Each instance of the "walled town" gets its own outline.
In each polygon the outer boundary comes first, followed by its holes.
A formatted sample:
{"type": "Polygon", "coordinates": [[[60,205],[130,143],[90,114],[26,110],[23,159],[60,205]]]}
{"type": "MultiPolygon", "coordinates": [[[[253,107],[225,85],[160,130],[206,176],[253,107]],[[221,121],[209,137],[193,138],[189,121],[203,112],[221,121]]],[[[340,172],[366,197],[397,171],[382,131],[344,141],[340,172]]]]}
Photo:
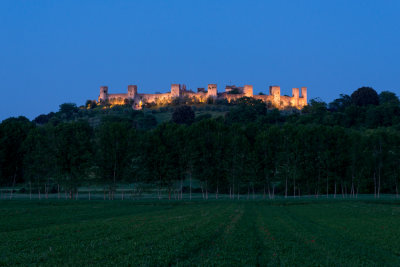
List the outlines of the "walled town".
{"type": "Polygon", "coordinates": [[[191,90],[187,90],[185,85],[177,84],[172,84],[170,92],[165,93],[145,94],[138,93],[138,89],[137,85],[128,85],[128,93],[118,94],[108,94],[108,86],[101,86],[98,100],[101,104],[106,102],[113,105],[121,105],[131,103],[134,109],[140,109],[147,103],[153,103],[157,105],[167,104],[176,98],[181,98],[185,97],[194,99],[200,102],[205,102],[209,99],[215,100],[220,99],[225,99],[229,102],[244,97],[250,97],[261,100],[273,107],[280,109],[284,109],[290,107],[300,109],[306,105],[307,105],[307,87],[295,88],[292,89],[292,96],[281,95],[281,90],[279,86],[269,86],[269,94],[263,94],[253,95],[253,85],[245,85],[242,87],[231,85],[226,86],[224,92],[217,92],[217,84],[208,84],[207,89],[198,87],[197,92],[191,90]]]}

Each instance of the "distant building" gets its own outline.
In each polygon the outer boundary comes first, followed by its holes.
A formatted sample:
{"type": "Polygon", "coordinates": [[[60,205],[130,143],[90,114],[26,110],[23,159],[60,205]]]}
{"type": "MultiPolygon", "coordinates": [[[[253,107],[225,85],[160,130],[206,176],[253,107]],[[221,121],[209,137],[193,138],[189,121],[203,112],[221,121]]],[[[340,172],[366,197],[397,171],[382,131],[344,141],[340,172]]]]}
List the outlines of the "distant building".
{"type": "Polygon", "coordinates": [[[172,84],[170,92],[166,93],[146,94],[138,94],[137,85],[128,85],[128,92],[124,94],[109,94],[107,85],[100,87],[100,94],[98,100],[101,104],[107,102],[114,105],[132,104],[133,109],[141,109],[146,103],[165,104],[171,103],[172,99],[186,97],[193,98],[201,102],[206,102],[208,98],[216,99],[225,99],[229,102],[244,97],[251,97],[255,99],[259,99],[268,104],[279,109],[283,109],[288,107],[292,107],[300,109],[307,105],[307,87],[295,88],[292,89],[292,96],[282,96],[280,90],[280,86],[269,86],[269,94],[261,95],[253,95],[253,85],[245,85],[242,87],[238,87],[234,85],[226,86],[225,91],[226,92],[218,93],[216,84],[208,84],[207,90],[204,88],[198,88],[196,93],[190,90],[187,90],[185,85],[177,84],[172,84]]]}

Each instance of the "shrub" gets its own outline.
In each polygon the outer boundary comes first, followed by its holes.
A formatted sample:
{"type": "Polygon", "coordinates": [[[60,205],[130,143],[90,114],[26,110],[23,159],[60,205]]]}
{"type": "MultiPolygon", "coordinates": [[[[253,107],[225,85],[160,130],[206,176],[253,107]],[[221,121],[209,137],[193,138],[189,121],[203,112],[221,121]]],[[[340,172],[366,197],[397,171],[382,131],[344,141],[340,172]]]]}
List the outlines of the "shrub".
{"type": "Polygon", "coordinates": [[[176,108],[172,115],[172,121],[179,124],[187,124],[189,125],[194,122],[195,117],[195,113],[194,112],[191,108],[192,107],[184,105],[176,108]]]}

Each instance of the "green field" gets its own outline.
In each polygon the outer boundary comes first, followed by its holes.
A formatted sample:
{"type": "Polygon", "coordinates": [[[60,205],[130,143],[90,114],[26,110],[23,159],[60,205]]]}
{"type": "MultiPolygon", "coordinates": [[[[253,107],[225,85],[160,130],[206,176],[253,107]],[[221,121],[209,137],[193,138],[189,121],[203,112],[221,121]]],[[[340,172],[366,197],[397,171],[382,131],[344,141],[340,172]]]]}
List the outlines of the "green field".
{"type": "Polygon", "coordinates": [[[137,202],[133,201],[30,201],[0,201],[0,266],[26,265],[59,265],[80,266],[84,265],[199,266],[223,265],[228,266],[368,266],[400,266],[400,203],[392,201],[342,201],[281,200],[271,201],[196,201],[192,202],[166,201],[137,202]]]}

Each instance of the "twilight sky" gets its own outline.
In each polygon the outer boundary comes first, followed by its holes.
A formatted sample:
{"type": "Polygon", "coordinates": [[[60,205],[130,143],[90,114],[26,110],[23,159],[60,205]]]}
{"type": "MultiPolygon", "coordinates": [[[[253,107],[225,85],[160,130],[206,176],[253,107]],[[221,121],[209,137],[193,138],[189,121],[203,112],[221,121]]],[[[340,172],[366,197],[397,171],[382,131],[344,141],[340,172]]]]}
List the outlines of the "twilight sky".
{"type": "Polygon", "coordinates": [[[280,85],[282,94],[291,94],[291,87],[307,86],[309,99],[318,97],[329,103],[341,93],[349,94],[361,86],[371,86],[379,92],[388,90],[400,95],[400,1],[337,0],[333,1],[312,0],[274,1],[223,1],[219,0],[201,1],[145,0],[141,1],[63,0],[44,1],[0,0],[0,120],[13,116],[22,115],[32,119],[41,114],[56,111],[61,103],[72,102],[82,105],[88,99],[97,99],[100,85],[109,85],[109,93],[125,93],[129,84],[137,84],[139,93],[169,92],[171,83],[184,83],[189,88],[206,87],[208,83],[217,83],[219,91],[223,91],[226,84],[244,85],[251,83],[254,87],[254,93],[267,92],[268,85],[280,85]]]}

